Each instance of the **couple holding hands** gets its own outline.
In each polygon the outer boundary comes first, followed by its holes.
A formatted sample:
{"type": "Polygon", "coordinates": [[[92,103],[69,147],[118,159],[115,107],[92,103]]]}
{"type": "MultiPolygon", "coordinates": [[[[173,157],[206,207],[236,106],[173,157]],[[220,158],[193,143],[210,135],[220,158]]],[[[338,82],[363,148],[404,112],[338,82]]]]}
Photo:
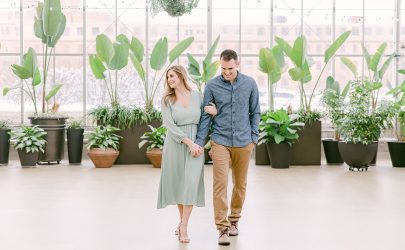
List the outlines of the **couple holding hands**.
{"type": "Polygon", "coordinates": [[[167,135],[164,143],[161,176],[158,198],[158,208],[163,208],[169,205],[177,205],[180,217],[180,222],[175,232],[178,236],[181,243],[186,243],[190,242],[187,231],[187,226],[194,205],[200,207],[205,206],[204,179],[204,165],[203,148],[208,134],[211,127],[211,137],[213,168],[213,201],[216,227],[219,231],[218,245],[230,245],[229,236],[235,236],[239,234],[238,225],[246,193],[247,175],[251,153],[258,140],[258,126],[260,119],[259,94],[255,79],[238,72],[239,60],[236,52],[232,50],[224,50],[220,56],[221,74],[208,82],[202,98],[199,92],[192,90],[188,83],[186,70],[181,66],[172,66],[166,73],[165,91],[161,105],[163,124],[167,129],[167,135]],[[229,216],[227,195],[228,177],[229,168],[232,169],[233,188],[229,216]]]}

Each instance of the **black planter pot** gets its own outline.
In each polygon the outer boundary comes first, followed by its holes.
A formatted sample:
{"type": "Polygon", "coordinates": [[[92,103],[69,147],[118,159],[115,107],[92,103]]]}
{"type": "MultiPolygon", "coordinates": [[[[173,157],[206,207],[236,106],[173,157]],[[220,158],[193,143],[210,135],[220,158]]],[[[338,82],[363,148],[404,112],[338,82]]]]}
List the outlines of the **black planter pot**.
{"type": "Polygon", "coordinates": [[[271,144],[266,144],[268,154],[271,162],[271,166],[272,168],[283,169],[289,168],[290,164],[292,148],[286,143],[282,143],[278,144],[274,143],[269,143],[271,144]]]}
{"type": "Polygon", "coordinates": [[[405,167],[405,142],[388,142],[388,146],[391,159],[391,160],[393,167],[405,167]]]}
{"type": "Polygon", "coordinates": [[[47,132],[45,139],[47,142],[44,151],[44,153],[40,153],[38,163],[49,163],[47,164],[55,163],[59,164],[64,157],[65,132],[66,117],[55,118],[29,117],[32,125],[37,125],[42,128],[47,132]]]}
{"type": "Polygon", "coordinates": [[[333,139],[323,139],[322,142],[326,159],[328,165],[329,164],[342,164],[343,162],[343,160],[340,154],[338,146],[338,141],[337,141],[333,139]]]}
{"type": "Polygon", "coordinates": [[[38,161],[40,153],[39,152],[29,153],[28,153],[24,150],[18,150],[18,153],[20,161],[22,167],[31,167],[36,165],[38,161]]]}
{"type": "Polygon", "coordinates": [[[377,151],[378,142],[374,142],[370,144],[365,145],[360,143],[356,144],[343,142],[339,142],[338,146],[341,155],[345,163],[349,166],[349,170],[357,169],[361,170],[365,169],[366,171],[377,151]]]}
{"type": "Polygon", "coordinates": [[[117,132],[118,135],[123,136],[120,139],[120,152],[118,157],[114,164],[150,164],[149,160],[146,156],[146,146],[140,149],[138,147],[139,142],[141,141],[140,138],[145,132],[149,130],[148,124],[156,128],[163,124],[159,121],[155,120],[145,124],[139,124],[135,125],[131,128],[123,129],[117,132]]]}
{"type": "Polygon", "coordinates": [[[67,138],[68,156],[69,164],[80,164],[82,160],[83,146],[83,137],[84,129],[67,129],[67,138]]]}
{"type": "Polygon", "coordinates": [[[371,162],[370,163],[371,166],[375,166],[376,164],[377,157],[378,153],[378,143],[377,145],[377,149],[373,158],[371,162]]]}
{"type": "Polygon", "coordinates": [[[9,154],[10,144],[9,139],[10,141],[10,134],[9,136],[10,129],[0,129],[0,165],[7,165],[9,161],[9,154]]]}
{"type": "Polygon", "coordinates": [[[316,121],[311,123],[306,123],[303,129],[298,131],[299,137],[298,141],[293,144],[292,148],[291,165],[321,165],[321,121],[316,121]]]}
{"type": "Polygon", "coordinates": [[[262,144],[260,145],[256,145],[255,150],[255,164],[258,165],[269,165],[271,164],[269,159],[269,155],[266,144],[262,144]]]}

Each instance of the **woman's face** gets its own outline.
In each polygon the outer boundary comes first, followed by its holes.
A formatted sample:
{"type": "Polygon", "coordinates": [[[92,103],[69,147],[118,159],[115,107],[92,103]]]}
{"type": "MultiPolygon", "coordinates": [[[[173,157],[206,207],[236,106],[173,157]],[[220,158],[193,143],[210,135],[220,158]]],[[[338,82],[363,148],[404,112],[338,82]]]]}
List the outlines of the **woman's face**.
{"type": "Polygon", "coordinates": [[[179,88],[182,83],[180,78],[178,76],[173,70],[169,70],[167,74],[167,81],[170,88],[175,89],[179,88]]]}

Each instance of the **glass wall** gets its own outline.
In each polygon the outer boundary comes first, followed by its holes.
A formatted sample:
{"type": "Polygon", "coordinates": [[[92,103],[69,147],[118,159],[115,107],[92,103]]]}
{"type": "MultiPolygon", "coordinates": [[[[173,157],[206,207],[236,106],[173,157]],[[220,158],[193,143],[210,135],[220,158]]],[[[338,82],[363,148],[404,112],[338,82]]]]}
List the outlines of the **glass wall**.
{"type": "MultiPolygon", "coordinates": [[[[384,2],[359,0],[262,0],[258,1],[230,0],[200,0],[198,6],[190,13],[178,18],[170,17],[165,11],[152,16],[145,0],[62,0],[62,7],[67,19],[66,30],[55,50],[55,56],[50,73],[51,84],[63,83],[64,87],[53,100],[61,104],[60,110],[73,117],[83,117],[89,109],[101,104],[109,104],[108,94],[104,82],[96,80],[92,74],[88,62],[89,54],[95,53],[95,40],[97,35],[103,33],[107,35],[113,40],[119,34],[136,37],[145,45],[146,53],[150,54],[156,41],[165,36],[169,39],[169,50],[178,42],[190,36],[194,36],[194,42],[177,63],[187,66],[186,53],[191,53],[199,60],[203,60],[208,48],[218,35],[222,36],[215,57],[224,49],[235,49],[241,56],[241,72],[251,75],[256,79],[260,92],[260,102],[263,110],[267,108],[267,76],[258,70],[258,53],[260,48],[274,46],[274,37],[281,37],[291,43],[301,34],[305,35],[308,43],[308,54],[313,60],[312,73],[314,80],[306,85],[307,92],[313,88],[317,76],[322,69],[324,51],[336,37],[348,29],[352,35],[325,69],[316,93],[324,89],[326,76],[333,75],[343,85],[352,78],[351,74],[341,62],[339,57],[346,56],[355,62],[361,75],[367,73],[362,56],[362,42],[372,54],[382,42],[387,42],[386,57],[392,53],[396,53],[398,57],[387,71],[384,83],[384,92],[404,79],[403,75],[397,76],[396,69],[405,68],[405,64],[402,56],[405,50],[405,9],[400,0],[388,0],[384,2]]],[[[11,64],[20,63],[24,52],[33,47],[41,59],[42,45],[32,31],[37,0],[9,0],[0,2],[0,88],[21,84],[9,68],[11,64]]],[[[0,97],[0,105],[1,119],[5,118],[17,123],[24,121],[33,110],[31,102],[18,90],[0,97]]],[[[118,76],[120,99],[123,104],[143,105],[143,94],[140,80],[131,62],[118,76]]],[[[299,104],[298,87],[285,72],[276,89],[276,107],[282,107],[290,104],[296,109],[299,104]]],[[[319,98],[315,98],[314,106],[318,106],[319,98]]],[[[150,67],[144,62],[145,69],[150,67]]],[[[164,86],[160,86],[159,94],[164,86]]]]}

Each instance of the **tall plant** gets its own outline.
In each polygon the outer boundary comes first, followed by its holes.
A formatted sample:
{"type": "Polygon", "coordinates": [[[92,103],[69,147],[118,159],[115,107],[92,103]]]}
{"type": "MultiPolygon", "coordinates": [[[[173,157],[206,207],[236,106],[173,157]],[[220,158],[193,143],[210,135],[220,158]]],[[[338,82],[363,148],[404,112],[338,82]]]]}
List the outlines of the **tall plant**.
{"type": "MultiPolygon", "coordinates": [[[[395,104],[398,109],[399,109],[399,113],[397,115],[399,126],[399,133],[397,129],[395,132],[397,139],[401,141],[405,141],[405,109],[404,111],[405,103],[405,79],[398,87],[394,88],[387,93],[387,94],[391,94],[395,97],[396,101],[395,104]]],[[[405,75],[405,69],[400,69],[402,70],[398,70],[398,73],[405,75]]]]}
{"type": "Polygon", "coordinates": [[[203,61],[201,66],[195,58],[191,54],[187,53],[188,61],[188,67],[187,69],[190,77],[193,83],[195,83],[200,93],[203,93],[204,87],[207,82],[214,77],[218,69],[219,65],[219,60],[212,62],[213,55],[215,54],[220,37],[218,36],[208,51],[208,52],[203,61]]]}
{"type": "Polygon", "coordinates": [[[281,79],[281,75],[284,69],[285,65],[285,61],[283,51],[281,47],[278,45],[271,48],[261,48],[259,52],[259,69],[267,75],[268,83],[268,105],[269,111],[274,111],[274,85],[281,79]]]}
{"type": "MultiPolygon", "coordinates": [[[[371,90],[370,101],[371,106],[374,113],[377,107],[378,102],[379,92],[383,84],[382,85],[383,78],[388,68],[394,57],[393,53],[388,56],[388,57],[380,67],[381,60],[384,55],[387,45],[385,42],[381,44],[373,55],[370,54],[364,44],[362,44],[363,56],[366,62],[368,71],[367,72],[368,76],[364,78],[365,83],[365,87],[371,90]]],[[[345,57],[340,58],[342,61],[354,75],[355,77],[359,77],[354,63],[345,57]]]]}
{"type": "MultiPolygon", "coordinates": [[[[42,43],[42,78],[38,68],[36,54],[34,49],[30,48],[25,57],[24,55],[23,65],[14,64],[11,66],[15,75],[16,75],[22,80],[26,80],[32,78],[32,85],[36,86],[40,84],[42,79],[42,89],[40,90],[40,94],[42,102],[42,113],[47,113],[49,110],[48,104],[49,100],[57,94],[63,85],[64,84],[55,84],[48,93],[47,90],[48,74],[51,63],[51,58],[57,43],[65,31],[66,23],[66,17],[62,12],[60,0],[44,0],[44,2],[38,2],[34,25],[34,33],[37,38],[41,39],[42,43]]],[[[32,88],[33,92],[31,93],[30,98],[34,97],[35,116],[39,113],[36,106],[35,89],[32,88]]],[[[2,91],[7,94],[9,90],[20,88],[23,86],[17,86],[2,91]]]]}
{"type": "Polygon", "coordinates": [[[324,53],[324,65],[321,70],[313,88],[312,87],[311,93],[308,101],[304,86],[304,85],[312,80],[312,75],[310,69],[312,65],[312,61],[307,55],[307,43],[305,37],[302,35],[297,38],[292,46],[286,41],[279,37],[276,37],[275,39],[277,43],[282,49],[287,56],[294,63],[294,67],[288,70],[291,79],[299,83],[301,109],[307,112],[311,112],[311,105],[314,94],[321,77],[328,63],[333,57],[337,51],[343,44],[347,39],[351,33],[350,31],[346,31],[339,36],[328,48],[324,53]]]}
{"type": "Polygon", "coordinates": [[[119,84],[117,79],[114,81],[113,79],[114,73],[118,73],[122,69],[127,66],[128,62],[129,48],[129,43],[128,38],[124,35],[118,35],[114,44],[105,34],[101,34],[96,37],[96,54],[89,55],[89,63],[93,73],[96,79],[103,80],[107,88],[112,108],[119,105],[118,88],[119,84]]]}
{"type": "Polygon", "coordinates": [[[167,70],[170,66],[191,44],[195,40],[192,36],[181,41],[173,48],[169,52],[168,45],[168,41],[166,37],[159,39],[154,46],[151,54],[149,62],[144,63],[150,63],[150,67],[153,71],[153,76],[151,81],[149,81],[149,78],[146,74],[142,62],[144,58],[144,47],[140,40],[133,36],[129,47],[130,51],[129,55],[133,65],[139,76],[143,84],[144,92],[145,110],[153,110],[153,104],[156,92],[167,70]],[[166,66],[165,70],[162,72],[160,71],[166,66]]]}

